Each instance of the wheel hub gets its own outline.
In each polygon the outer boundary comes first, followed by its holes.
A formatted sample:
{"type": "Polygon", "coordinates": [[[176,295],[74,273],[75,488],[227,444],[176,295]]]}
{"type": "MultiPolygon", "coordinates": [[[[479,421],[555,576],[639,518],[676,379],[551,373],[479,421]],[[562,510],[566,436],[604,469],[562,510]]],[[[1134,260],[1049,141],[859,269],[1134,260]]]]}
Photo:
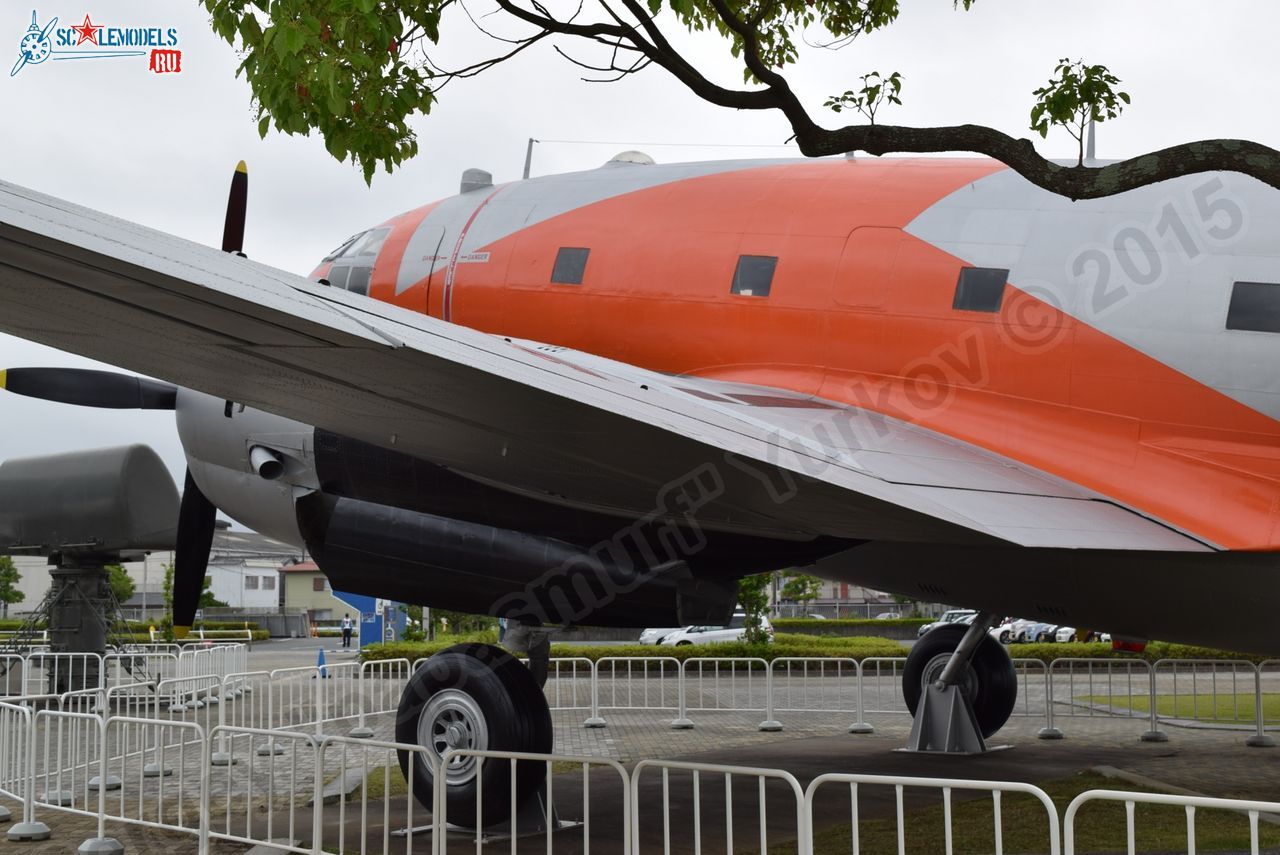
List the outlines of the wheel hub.
{"type": "MultiPolygon", "coordinates": [[[[947,652],[936,655],[930,659],[923,670],[922,677],[922,690],[927,693],[929,687],[937,682],[941,677],[953,653],[947,652]]],[[[971,702],[977,697],[979,686],[978,675],[970,663],[966,663],[958,681],[960,690],[971,702]]]]}
{"type": "MultiPolygon", "coordinates": [[[[487,750],[489,742],[487,723],[479,706],[471,696],[457,689],[443,689],[432,696],[424,706],[419,716],[417,732],[418,742],[438,764],[449,750],[487,750]]],[[[480,760],[473,756],[452,757],[444,770],[447,785],[452,786],[468,782],[476,775],[480,760]]]]}

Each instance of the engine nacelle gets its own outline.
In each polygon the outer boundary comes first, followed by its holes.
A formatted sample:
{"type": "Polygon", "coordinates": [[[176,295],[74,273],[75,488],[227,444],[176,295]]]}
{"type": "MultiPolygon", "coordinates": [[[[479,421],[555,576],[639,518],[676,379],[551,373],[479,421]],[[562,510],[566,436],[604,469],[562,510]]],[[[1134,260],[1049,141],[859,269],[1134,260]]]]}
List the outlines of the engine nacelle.
{"type": "Polygon", "coordinates": [[[176,408],[177,428],[193,478],[207,497],[223,512],[250,529],[300,547],[304,545],[296,521],[295,498],[320,487],[314,463],[314,427],[182,388],[178,394],[176,408]]]}

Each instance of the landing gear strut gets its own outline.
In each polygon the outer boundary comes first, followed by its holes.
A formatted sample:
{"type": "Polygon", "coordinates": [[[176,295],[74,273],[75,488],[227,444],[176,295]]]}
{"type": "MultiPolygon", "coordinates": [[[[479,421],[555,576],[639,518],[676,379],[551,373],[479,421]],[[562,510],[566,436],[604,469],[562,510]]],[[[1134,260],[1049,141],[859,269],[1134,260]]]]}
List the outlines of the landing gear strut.
{"type": "Polygon", "coordinates": [[[990,613],[980,613],[970,625],[946,625],[933,629],[917,642],[908,657],[903,676],[903,697],[915,718],[907,751],[959,754],[977,754],[989,750],[985,741],[1004,725],[1016,704],[1017,682],[1012,661],[1002,645],[987,633],[997,620],[990,613]]]}
{"type": "Polygon", "coordinates": [[[443,770],[443,782],[437,781],[432,771],[451,748],[550,754],[553,742],[552,722],[546,698],[530,670],[503,649],[483,644],[462,644],[435,654],[412,676],[399,704],[395,735],[398,742],[421,745],[431,764],[415,753],[400,752],[399,763],[407,781],[412,776],[414,796],[430,811],[433,789],[438,783],[446,786],[447,820],[454,825],[471,827],[496,825],[510,819],[513,793],[517,810],[540,794],[547,764],[530,761],[516,762],[512,787],[512,764],[505,761],[487,761],[471,756],[454,757],[443,770]]]}

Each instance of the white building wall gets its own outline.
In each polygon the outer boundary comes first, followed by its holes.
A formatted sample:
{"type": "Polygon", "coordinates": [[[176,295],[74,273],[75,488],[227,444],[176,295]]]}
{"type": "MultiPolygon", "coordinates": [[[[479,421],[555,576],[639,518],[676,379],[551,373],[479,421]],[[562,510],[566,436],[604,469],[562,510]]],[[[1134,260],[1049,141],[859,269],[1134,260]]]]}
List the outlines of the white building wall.
{"type": "Polygon", "coordinates": [[[279,572],[274,564],[250,561],[234,565],[209,565],[208,575],[212,577],[210,589],[215,598],[235,608],[258,609],[272,609],[277,607],[279,602],[279,572]]]}

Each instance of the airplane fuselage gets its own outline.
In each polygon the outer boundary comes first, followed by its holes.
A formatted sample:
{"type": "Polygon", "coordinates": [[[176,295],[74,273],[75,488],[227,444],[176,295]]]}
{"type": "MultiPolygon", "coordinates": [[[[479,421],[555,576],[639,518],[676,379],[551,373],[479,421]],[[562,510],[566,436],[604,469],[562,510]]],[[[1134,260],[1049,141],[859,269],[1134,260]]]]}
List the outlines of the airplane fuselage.
{"type": "Polygon", "coordinates": [[[977,160],[830,160],[662,166],[618,163],[594,171],[481,188],[395,217],[356,241],[357,253],[324,262],[313,274],[398,305],[489,332],[574,348],[659,371],[777,387],[890,414],[1079,483],[1218,548],[1268,550],[1280,547],[1280,332],[1280,263],[1269,237],[1280,224],[1280,195],[1247,178],[1216,174],[1197,176],[1094,202],[1073,203],[1041,192],[995,162],[977,160]]]}

